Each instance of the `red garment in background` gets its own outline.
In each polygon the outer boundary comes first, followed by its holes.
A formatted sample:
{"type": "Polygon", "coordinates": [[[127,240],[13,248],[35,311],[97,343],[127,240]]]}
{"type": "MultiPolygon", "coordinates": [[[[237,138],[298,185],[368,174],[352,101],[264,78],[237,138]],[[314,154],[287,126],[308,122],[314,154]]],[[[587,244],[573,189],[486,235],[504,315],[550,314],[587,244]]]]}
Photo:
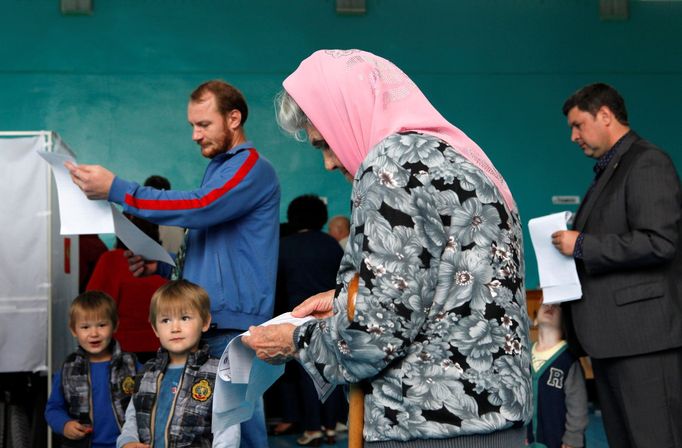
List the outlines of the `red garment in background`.
{"type": "Polygon", "coordinates": [[[91,235],[79,235],[79,293],[84,292],[88,283],[92,273],[100,256],[108,251],[108,249],[97,234],[91,235]]]}
{"type": "Polygon", "coordinates": [[[129,270],[127,259],[123,256],[124,249],[115,249],[102,254],[87,286],[87,290],[100,290],[110,295],[117,303],[119,315],[119,326],[115,336],[119,342],[123,351],[134,352],[155,352],[159,347],[159,342],[152,329],[148,320],[150,300],[154,292],[168,280],[157,275],[143,277],[134,277],[129,270]]]}

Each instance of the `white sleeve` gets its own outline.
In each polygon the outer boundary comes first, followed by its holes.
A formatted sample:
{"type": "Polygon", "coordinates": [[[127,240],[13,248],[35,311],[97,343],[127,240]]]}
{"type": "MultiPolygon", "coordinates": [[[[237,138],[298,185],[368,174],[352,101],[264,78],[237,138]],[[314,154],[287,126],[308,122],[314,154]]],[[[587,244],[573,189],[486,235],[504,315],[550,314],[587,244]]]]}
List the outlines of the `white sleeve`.
{"type": "Polygon", "coordinates": [[[239,448],[240,444],[241,434],[241,428],[240,424],[235,424],[221,430],[219,430],[213,433],[213,441],[212,448],[239,448]]]}
{"type": "Polygon", "coordinates": [[[121,448],[127,444],[130,443],[140,442],[138,434],[138,430],[136,418],[136,411],[132,398],[125,412],[125,421],[120,434],[117,439],[116,444],[116,448],[121,448]]]}

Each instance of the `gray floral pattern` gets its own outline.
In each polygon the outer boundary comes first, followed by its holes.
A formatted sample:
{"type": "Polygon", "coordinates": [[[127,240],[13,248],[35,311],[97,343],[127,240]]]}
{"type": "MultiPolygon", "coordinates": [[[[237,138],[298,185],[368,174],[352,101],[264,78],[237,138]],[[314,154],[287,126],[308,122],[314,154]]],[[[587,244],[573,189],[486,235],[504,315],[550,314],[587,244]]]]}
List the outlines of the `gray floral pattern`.
{"type": "Polygon", "coordinates": [[[418,133],[401,133],[388,136],[373,149],[359,169],[353,186],[351,234],[337,279],[339,285],[334,304],[334,316],[326,320],[306,323],[298,333],[299,361],[319,381],[335,383],[362,383],[366,391],[364,436],[367,441],[443,438],[485,433],[526,424],[532,415],[528,321],[525,304],[521,222],[515,210],[509,210],[492,182],[480,170],[438,138],[418,133]],[[347,285],[357,272],[360,277],[354,320],[347,321],[347,285]]]}

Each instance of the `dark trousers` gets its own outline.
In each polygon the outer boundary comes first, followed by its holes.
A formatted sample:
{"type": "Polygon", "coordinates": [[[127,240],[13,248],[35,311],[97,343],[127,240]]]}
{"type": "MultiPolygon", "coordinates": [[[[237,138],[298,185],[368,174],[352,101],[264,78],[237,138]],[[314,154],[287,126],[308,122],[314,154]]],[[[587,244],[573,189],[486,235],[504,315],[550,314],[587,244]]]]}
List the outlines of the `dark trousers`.
{"type": "Polygon", "coordinates": [[[597,393],[609,446],[615,448],[682,448],[682,347],[664,351],[627,357],[600,359],[592,359],[597,393]]]}
{"type": "Polygon", "coordinates": [[[319,431],[322,425],[329,429],[334,429],[338,421],[345,421],[347,414],[347,403],[340,387],[336,387],[334,391],[327,399],[325,403],[321,403],[312,380],[298,362],[293,361],[286,364],[285,374],[281,379],[281,390],[283,421],[300,423],[304,430],[311,431],[319,431]]]}

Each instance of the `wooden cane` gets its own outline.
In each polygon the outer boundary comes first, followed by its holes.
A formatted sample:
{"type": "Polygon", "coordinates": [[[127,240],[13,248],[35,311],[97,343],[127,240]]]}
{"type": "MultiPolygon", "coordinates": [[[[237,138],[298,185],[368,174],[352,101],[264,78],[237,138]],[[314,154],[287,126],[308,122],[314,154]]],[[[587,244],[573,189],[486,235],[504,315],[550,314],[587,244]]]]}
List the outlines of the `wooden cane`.
{"type": "MultiPolygon", "coordinates": [[[[362,448],[364,440],[363,437],[364,415],[364,392],[359,384],[351,384],[349,393],[348,444],[348,448],[362,448]]],[[[357,294],[359,281],[359,274],[355,274],[349,285],[348,291],[347,316],[350,323],[354,320],[355,300],[357,294]]]]}

